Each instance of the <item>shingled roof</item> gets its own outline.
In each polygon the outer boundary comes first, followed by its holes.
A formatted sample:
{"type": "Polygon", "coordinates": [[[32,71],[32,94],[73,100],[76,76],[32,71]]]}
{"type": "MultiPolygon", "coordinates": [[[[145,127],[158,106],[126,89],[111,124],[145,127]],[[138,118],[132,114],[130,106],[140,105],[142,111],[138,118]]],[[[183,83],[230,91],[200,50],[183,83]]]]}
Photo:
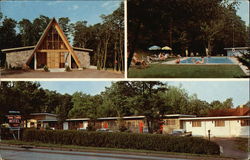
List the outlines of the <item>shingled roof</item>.
{"type": "Polygon", "coordinates": [[[249,116],[250,114],[250,108],[247,106],[241,106],[241,107],[226,109],[215,110],[211,110],[208,114],[208,116],[249,116]]]}

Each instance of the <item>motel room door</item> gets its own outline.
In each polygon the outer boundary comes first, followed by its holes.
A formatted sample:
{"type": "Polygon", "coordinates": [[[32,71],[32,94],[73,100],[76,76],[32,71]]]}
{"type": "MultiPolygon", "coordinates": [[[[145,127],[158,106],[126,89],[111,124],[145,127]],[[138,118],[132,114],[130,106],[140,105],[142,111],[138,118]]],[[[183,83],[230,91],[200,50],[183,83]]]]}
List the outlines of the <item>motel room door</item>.
{"type": "Polygon", "coordinates": [[[69,128],[69,123],[68,122],[64,122],[63,125],[63,130],[68,130],[69,128]]]}
{"type": "Polygon", "coordinates": [[[64,59],[64,53],[60,52],[47,52],[47,62],[48,68],[64,68],[65,64],[65,59],[64,61],[65,57],[64,59]]]}

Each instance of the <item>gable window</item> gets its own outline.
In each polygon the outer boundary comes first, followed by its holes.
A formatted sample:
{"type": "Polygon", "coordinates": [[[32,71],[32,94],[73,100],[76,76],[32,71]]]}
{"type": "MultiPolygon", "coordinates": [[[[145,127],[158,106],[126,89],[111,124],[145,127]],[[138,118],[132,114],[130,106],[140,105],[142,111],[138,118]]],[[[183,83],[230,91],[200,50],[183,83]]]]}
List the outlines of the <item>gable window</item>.
{"type": "Polygon", "coordinates": [[[225,125],[225,121],[223,120],[216,120],[215,123],[215,127],[224,127],[225,125]]]}
{"type": "Polygon", "coordinates": [[[192,121],[192,127],[201,127],[201,121],[192,121]]]}
{"type": "Polygon", "coordinates": [[[250,126],[250,120],[241,120],[241,126],[250,126]]]}

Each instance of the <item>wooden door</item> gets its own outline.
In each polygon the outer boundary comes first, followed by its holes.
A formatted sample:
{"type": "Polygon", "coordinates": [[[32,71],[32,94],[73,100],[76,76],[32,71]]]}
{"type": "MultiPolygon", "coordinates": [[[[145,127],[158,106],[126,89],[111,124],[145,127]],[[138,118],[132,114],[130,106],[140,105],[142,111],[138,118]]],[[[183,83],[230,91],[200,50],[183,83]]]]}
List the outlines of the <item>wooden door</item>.
{"type": "Polygon", "coordinates": [[[56,52],[48,52],[47,55],[48,68],[60,68],[60,53],[56,52]]]}
{"type": "Polygon", "coordinates": [[[60,52],[60,65],[59,63],[60,67],[60,68],[64,68],[65,66],[65,56],[64,52],[60,52]]]}
{"type": "Polygon", "coordinates": [[[47,53],[45,52],[39,52],[35,53],[37,54],[37,68],[43,68],[46,64],[47,66],[47,53]]]}

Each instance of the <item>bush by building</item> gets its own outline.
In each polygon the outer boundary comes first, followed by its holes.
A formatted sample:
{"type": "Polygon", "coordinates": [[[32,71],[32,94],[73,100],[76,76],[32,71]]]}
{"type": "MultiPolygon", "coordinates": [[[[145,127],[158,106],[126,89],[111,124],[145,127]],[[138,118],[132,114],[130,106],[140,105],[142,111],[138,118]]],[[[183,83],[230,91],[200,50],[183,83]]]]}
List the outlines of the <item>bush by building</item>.
{"type": "Polygon", "coordinates": [[[95,147],[123,148],[124,149],[138,149],[159,151],[174,152],[188,153],[201,154],[220,154],[219,147],[216,143],[208,141],[208,140],[196,137],[180,137],[164,135],[145,134],[119,133],[96,132],[78,131],[65,131],[61,130],[51,131],[29,130],[24,130],[23,141],[31,141],[29,142],[37,141],[45,143],[57,144],[72,145],[95,147]]]}

